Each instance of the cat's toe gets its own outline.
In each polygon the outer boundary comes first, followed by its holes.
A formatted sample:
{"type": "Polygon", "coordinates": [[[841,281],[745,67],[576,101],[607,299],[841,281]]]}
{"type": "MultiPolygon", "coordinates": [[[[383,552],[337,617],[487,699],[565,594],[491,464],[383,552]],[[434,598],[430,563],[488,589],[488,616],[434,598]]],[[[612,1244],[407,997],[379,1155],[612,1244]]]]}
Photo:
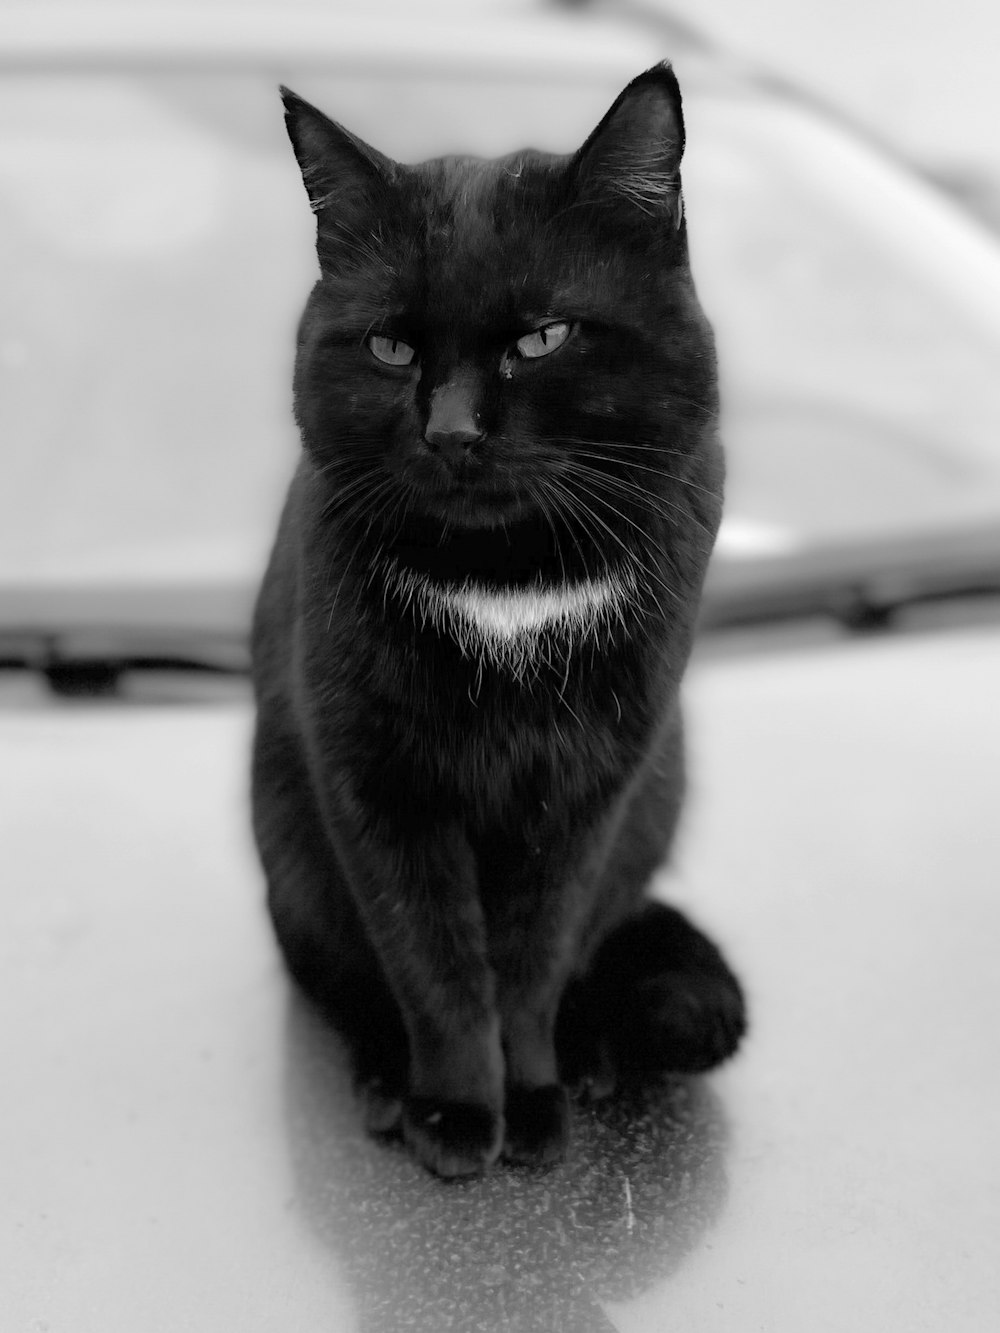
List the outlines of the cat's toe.
{"type": "Polygon", "coordinates": [[[618,1073],[608,1048],[602,1048],[600,1061],[581,1078],[572,1087],[573,1094],[581,1103],[590,1104],[606,1100],[613,1096],[618,1086],[618,1073]]]}
{"type": "Polygon", "coordinates": [[[404,1137],[422,1164],[439,1176],[450,1178],[479,1174],[499,1157],[503,1142],[504,1124],[503,1117],[486,1104],[449,1102],[425,1097],[411,1097],[404,1103],[402,1119],[404,1137]]]}
{"type": "Polygon", "coordinates": [[[738,1047],[747,1027],[745,1000],[739,986],[732,977],[700,975],[692,976],[669,974],[646,980],[637,988],[634,1024],[625,1038],[628,1063],[650,1069],[682,1073],[704,1072],[728,1059],[738,1047]]]}
{"type": "Polygon", "coordinates": [[[565,1158],[570,1136],[570,1107],[567,1092],[562,1086],[554,1084],[535,1088],[512,1087],[508,1090],[505,1109],[506,1129],[503,1151],[506,1161],[533,1166],[550,1166],[565,1158]]]}
{"type": "Polygon", "coordinates": [[[605,1040],[601,1038],[593,1042],[585,1058],[576,1060],[571,1064],[560,1064],[560,1073],[571,1097],[582,1103],[591,1103],[605,1100],[614,1094],[619,1078],[613,1053],[605,1040]]]}
{"type": "Polygon", "coordinates": [[[399,1130],[401,1124],[403,1107],[401,1098],[395,1094],[381,1080],[375,1079],[364,1085],[362,1091],[364,1110],[364,1123],[368,1132],[375,1135],[390,1135],[399,1130]]]}
{"type": "Polygon", "coordinates": [[[614,1057],[597,1019],[581,1007],[565,1003],[560,1013],[556,1039],[560,1080],[569,1091],[571,1097],[583,1102],[599,1101],[612,1095],[618,1082],[614,1057]]]}

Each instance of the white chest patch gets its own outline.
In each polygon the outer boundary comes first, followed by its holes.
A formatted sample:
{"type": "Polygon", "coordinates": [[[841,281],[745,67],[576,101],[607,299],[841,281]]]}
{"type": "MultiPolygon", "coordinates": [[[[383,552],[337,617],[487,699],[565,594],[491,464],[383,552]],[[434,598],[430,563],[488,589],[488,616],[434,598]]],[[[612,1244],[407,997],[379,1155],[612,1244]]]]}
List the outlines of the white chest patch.
{"type": "Polygon", "coordinates": [[[631,571],[559,585],[537,585],[501,590],[470,581],[459,584],[441,583],[400,568],[394,562],[387,568],[386,587],[413,607],[420,619],[453,637],[464,655],[503,667],[519,675],[538,662],[551,660],[554,651],[563,660],[576,644],[599,637],[615,622],[622,622],[626,607],[633,601],[637,585],[631,571]]]}

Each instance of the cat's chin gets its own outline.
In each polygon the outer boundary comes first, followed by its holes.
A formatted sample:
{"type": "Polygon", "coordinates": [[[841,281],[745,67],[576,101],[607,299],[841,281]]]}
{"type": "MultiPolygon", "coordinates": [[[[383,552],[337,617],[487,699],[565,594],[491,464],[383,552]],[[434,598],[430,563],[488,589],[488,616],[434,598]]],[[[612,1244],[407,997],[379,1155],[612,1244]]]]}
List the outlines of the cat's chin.
{"type": "Polygon", "coordinates": [[[459,492],[425,499],[422,505],[423,515],[442,524],[444,528],[479,530],[502,528],[535,516],[537,512],[537,505],[527,498],[515,495],[479,495],[459,492]]]}

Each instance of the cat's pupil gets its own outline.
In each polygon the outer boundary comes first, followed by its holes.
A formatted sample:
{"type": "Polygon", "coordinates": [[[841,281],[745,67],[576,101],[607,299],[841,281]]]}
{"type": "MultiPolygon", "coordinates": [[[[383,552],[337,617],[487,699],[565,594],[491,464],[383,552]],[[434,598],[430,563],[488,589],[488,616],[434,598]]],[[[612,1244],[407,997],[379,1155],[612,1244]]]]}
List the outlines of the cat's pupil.
{"type": "Polygon", "coordinates": [[[555,321],[535,329],[518,340],[517,349],[522,357],[533,359],[546,356],[564,343],[570,334],[570,324],[565,321],[555,321]]]}
{"type": "Polygon", "coordinates": [[[415,350],[411,345],[402,340],[381,335],[371,335],[367,341],[367,345],[376,359],[386,364],[403,366],[408,365],[414,360],[415,350]]]}

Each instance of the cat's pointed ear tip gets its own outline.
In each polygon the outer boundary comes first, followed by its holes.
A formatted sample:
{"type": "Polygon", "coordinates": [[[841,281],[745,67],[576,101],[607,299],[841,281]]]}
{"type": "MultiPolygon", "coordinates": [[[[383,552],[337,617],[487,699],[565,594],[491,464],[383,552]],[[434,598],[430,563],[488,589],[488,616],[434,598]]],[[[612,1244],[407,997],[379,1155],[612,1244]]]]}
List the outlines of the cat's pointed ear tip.
{"type": "Polygon", "coordinates": [[[308,118],[323,120],[327,119],[317,108],[296,92],[285,85],[281,84],[278,89],[283,104],[286,120],[308,118]]]}
{"type": "Polygon", "coordinates": [[[316,125],[327,118],[305,99],[282,83],[279,90],[283,106],[284,120],[287,132],[298,154],[302,138],[313,132],[316,125]]]}
{"type": "Polygon", "coordinates": [[[676,73],[670,61],[665,59],[643,71],[633,82],[631,86],[659,83],[669,89],[673,93],[679,96],[679,84],[676,73]]]}

